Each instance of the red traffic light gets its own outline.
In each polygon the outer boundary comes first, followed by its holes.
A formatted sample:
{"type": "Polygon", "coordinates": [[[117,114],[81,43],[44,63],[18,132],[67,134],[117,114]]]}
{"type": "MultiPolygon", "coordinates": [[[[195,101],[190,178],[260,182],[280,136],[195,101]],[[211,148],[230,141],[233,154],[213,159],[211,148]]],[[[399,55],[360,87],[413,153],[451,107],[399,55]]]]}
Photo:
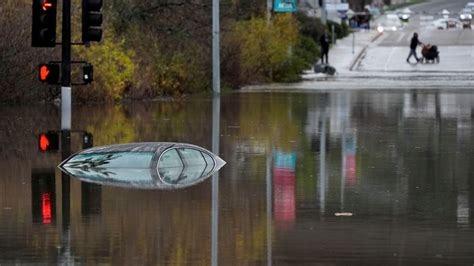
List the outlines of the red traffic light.
{"type": "Polygon", "coordinates": [[[42,81],[46,81],[48,76],[50,72],[47,65],[42,65],[40,68],[40,80],[42,81]]]}
{"type": "Polygon", "coordinates": [[[40,64],[39,67],[39,80],[42,82],[47,82],[50,84],[57,84],[59,80],[59,75],[60,69],[58,64],[40,64]]]}
{"type": "Polygon", "coordinates": [[[55,47],[56,43],[56,24],[57,4],[57,0],[33,0],[32,9],[32,47],[55,47]]]}
{"type": "Polygon", "coordinates": [[[59,147],[59,134],[56,132],[51,131],[46,133],[41,133],[39,136],[38,143],[38,147],[40,152],[54,151],[58,151],[59,147]]]}
{"type": "Polygon", "coordinates": [[[42,8],[45,12],[46,11],[49,9],[54,8],[53,3],[49,0],[43,0],[42,3],[42,8]]]}

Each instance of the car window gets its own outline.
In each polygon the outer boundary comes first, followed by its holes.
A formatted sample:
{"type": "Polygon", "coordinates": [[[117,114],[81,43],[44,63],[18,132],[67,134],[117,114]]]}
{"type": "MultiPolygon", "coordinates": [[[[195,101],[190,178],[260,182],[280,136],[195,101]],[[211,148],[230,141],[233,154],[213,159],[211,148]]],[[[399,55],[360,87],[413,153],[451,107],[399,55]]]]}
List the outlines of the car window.
{"type": "Polygon", "coordinates": [[[91,153],[79,154],[71,159],[68,163],[76,165],[83,164],[89,167],[94,167],[98,168],[102,167],[115,168],[149,168],[151,164],[152,157],[154,156],[154,152],[116,152],[114,153],[91,153]]]}
{"type": "Polygon", "coordinates": [[[185,166],[206,165],[206,162],[202,154],[199,150],[187,148],[180,148],[179,151],[183,159],[185,166]]]}
{"type": "Polygon", "coordinates": [[[159,174],[163,179],[166,183],[173,184],[177,183],[184,168],[183,163],[176,149],[172,149],[163,153],[158,163],[158,170],[159,174]]]}
{"type": "Polygon", "coordinates": [[[203,174],[206,175],[210,173],[214,167],[215,165],[214,161],[211,157],[211,156],[204,152],[202,152],[202,154],[206,162],[206,168],[203,174]]]}
{"type": "Polygon", "coordinates": [[[160,158],[160,160],[158,164],[158,168],[173,167],[183,167],[183,163],[176,149],[170,149],[172,150],[165,151],[160,158]]]}
{"type": "Polygon", "coordinates": [[[162,155],[158,164],[158,168],[159,174],[165,183],[176,185],[192,182],[197,179],[207,176],[215,167],[215,162],[211,156],[205,152],[202,152],[196,149],[188,148],[179,148],[177,149],[172,149],[167,151],[162,155]]]}

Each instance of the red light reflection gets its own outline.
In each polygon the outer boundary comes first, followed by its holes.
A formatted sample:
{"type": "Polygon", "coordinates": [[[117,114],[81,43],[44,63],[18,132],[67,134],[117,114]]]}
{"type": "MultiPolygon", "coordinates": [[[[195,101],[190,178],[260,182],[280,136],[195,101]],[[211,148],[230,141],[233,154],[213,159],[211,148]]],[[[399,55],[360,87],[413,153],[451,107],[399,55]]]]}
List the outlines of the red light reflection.
{"type": "Polygon", "coordinates": [[[54,6],[52,4],[51,2],[48,1],[50,0],[43,0],[42,3],[42,8],[45,12],[46,11],[54,6]]]}
{"type": "Polygon", "coordinates": [[[44,192],[42,195],[42,208],[43,224],[50,224],[51,222],[52,213],[51,210],[51,193],[49,192],[44,192]]]}

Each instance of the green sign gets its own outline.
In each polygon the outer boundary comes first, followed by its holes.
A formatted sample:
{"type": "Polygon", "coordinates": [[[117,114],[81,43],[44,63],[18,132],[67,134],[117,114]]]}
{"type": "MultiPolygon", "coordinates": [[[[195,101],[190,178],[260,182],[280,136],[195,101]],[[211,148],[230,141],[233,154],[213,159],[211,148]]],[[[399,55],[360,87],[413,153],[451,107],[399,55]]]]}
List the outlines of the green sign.
{"type": "Polygon", "coordinates": [[[296,12],[297,10],[296,4],[296,0],[274,0],[274,12],[296,12]]]}

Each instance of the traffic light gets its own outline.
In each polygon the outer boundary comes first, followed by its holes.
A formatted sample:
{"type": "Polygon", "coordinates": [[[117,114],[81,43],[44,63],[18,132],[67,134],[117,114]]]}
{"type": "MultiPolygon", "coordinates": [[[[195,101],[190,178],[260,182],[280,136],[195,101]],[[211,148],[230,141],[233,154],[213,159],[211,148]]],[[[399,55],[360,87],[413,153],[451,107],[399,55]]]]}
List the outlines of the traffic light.
{"type": "Polygon", "coordinates": [[[33,0],[32,9],[32,47],[54,47],[56,44],[56,22],[57,4],[57,0],[33,0]]]}
{"type": "Polygon", "coordinates": [[[93,136],[92,134],[88,132],[84,132],[83,134],[82,143],[82,147],[83,149],[87,149],[93,147],[93,136]]]}
{"type": "Polygon", "coordinates": [[[46,133],[41,133],[39,136],[38,141],[38,145],[39,151],[44,152],[55,152],[59,150],[59,132],[49,131],[46,133]]]}
{"type": "Polygon", "coordinates": [[[42,82],[46,82],[50,84],[56,84],[59,82],[60,72],[60,68],[59,64],[47,63],[49,64],[40,64],[38,70],[39,68],[39,80],[42,82]]]}
{"type": "Polygon", "coordinates": [[[87,84],[92,82],[93,80],[93,66],[89,64],[88,64],[83,67],[83,82],[87,84]]]}
{"type": "Polygon", "coordinates": [[[102,0],[82,0],[82,40],[84,43],[93,41],[100,42],[102,35],[102,31],[101,27],[102,21],[102,16],[101,12],[102,4],[102,0]]]}

